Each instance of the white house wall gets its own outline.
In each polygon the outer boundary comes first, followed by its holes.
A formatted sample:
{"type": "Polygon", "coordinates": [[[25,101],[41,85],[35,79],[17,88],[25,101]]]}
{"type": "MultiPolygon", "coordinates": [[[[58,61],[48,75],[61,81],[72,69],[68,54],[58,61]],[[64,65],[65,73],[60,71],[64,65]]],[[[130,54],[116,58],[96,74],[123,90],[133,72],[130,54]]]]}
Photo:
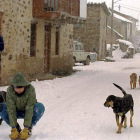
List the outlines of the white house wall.
{"type": "Polygon", "coordinates": [[[85,18],[87,17],[87,0],[80,0],[80,17],[85,18]]]}

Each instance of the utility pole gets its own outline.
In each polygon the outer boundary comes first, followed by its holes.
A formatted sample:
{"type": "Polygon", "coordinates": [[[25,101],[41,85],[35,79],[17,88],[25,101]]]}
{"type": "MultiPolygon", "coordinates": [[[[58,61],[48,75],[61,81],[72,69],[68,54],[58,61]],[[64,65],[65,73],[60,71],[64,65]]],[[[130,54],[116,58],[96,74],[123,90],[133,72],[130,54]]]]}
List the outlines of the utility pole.
{"type": "Polygon", "coordinates": [[[112,10],[111,23],[111,40],[110,53],[110,57],[114,57],[112,56],[112,52],[113,40],[113,16],[114,4],[114,0],[112,0],[112,10]]]}

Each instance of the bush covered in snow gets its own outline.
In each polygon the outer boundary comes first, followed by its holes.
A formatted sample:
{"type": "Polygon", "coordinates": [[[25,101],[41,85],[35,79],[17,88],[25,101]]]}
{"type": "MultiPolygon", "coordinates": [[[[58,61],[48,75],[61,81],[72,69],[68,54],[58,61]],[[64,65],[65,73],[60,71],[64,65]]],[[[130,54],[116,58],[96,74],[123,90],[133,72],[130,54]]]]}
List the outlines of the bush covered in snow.
{"type": "Polygon", "coordinates": [[[140,31],[139,31],[135,34],[137,35],[132,36],[130,39],[131,43],[132,42],[135,49],[136,54],[137,53],[140,53],[140,31]]]}

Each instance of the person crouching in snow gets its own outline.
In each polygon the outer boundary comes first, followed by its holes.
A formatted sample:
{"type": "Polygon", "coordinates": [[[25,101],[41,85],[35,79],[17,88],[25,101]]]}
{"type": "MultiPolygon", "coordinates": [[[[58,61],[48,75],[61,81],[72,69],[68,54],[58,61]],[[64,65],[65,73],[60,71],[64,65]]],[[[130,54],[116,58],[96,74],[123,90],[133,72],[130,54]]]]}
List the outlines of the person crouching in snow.
{"type": "Polygon", "coordinates": [[[36,96],[35,89],[25,78],[23,74],[19,72],[14,76],[10,82],[10,85],[7,90],[6,101],[6,105],[4,102],[0,104],[0,115],[3,120],[9,125],[12,127],[10,137],[11,139],[15,139],[19,137],[22,139],[27,139],[31,133],[32,131],[32,127],[36,125],[36,124],[40,119],[43,116],[45,109],[44,105],[41,103],[37,102],[36,96]],[[24,128],[25,129],[21,130],[20,126],[17,121],[17,119],[24,119],[24,128]]]}

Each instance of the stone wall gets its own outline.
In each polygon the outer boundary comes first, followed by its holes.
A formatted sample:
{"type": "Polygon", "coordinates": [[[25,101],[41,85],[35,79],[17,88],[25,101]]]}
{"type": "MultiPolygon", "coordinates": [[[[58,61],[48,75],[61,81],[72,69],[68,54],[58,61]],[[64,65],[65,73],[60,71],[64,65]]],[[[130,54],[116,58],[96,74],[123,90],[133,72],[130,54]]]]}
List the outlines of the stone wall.
{"type": "MultiPolygon", "coordinates": [[[[14,74],[20,71],[24,74],[29,81],[37,79],[40,79],[45,76],[44,69],[44,36],[45,32],[44,30],[44,26],[46,22],[45,20],[41,20],[33,19],[32,14],[32,0],[0,0],[0,8],[3,12],[2,22],[2,35],[4,39],[5,45],[5,49],[3,53],[2,54],[1,73],[2,77],[1,82],[3,85],[7,85],[14,74]],[[32,21],[37,23],[36,38],[36,53],[35,57],[30,57],[30,45],[31,25],[32,21]]],[[[49,22],[52,24],[51,33],[51,42],[50,63],[51,67],[50,68],[50,72],[58,71],[62,70],[70,72],[72,71],[72,52],[73,32],[73,25],[65,24],[62,25],[60,29],[60,54],[57,56],[55,56],[55,26],[54,28],[55,23],[49,22]]]]}
{"type": "Polygon", "coordinates": [[[107,16],[103,10],[100,4],[87,4],[87,19],[85,24],[81,25],[75,25],[74,28],[74,38],[75,40],[80,39],[80,40],[83,44],[84,45],[84,49],[85,51],[96,52],[98,53],[98,60],[104,59],[106,55],[106,43],[107,27],[107,16]]]}
{"type": "Polygon", "coordinates": [[[0,11],[0,33],[1,35],[1,31],[2,19],[3,12],[0,11]]]}
{"type": "Polygon", "coordinates": [[[90,51],[99,53],[100,39],[100,5],[98,5],[88,4],[87,9],[87,15],[86,30],[86,41],[85,46],[89,46],[87,47],[91,49],[87,50],[90,51]]]}
{"type": "Polygon", "coordinates": [[[2,25],[2,35],[4,39],[5,45],[5,49],[3,53],[2,54],[1,73],[2,77],[2,83],[7,84],[11,78],[16,72],[20,70],[21,67],[26,68],[25,63],[23,60],[25,57],[25,61],[27,60],[29,56],[30,44],[30,26],[32,14],[32,1],[30,0],[23,1],[23,0],[20,1],[16,0],[0,0],[0,9],[3,10],[2,25]],[[19,63],[21,66],[17,66],[19,63]],[[21,64],[20,62],[21,59],[21,64]]]}
{"type": "Polygon", "coordinates": [[[83,43],[84,49],[85,51],[96,52],[98,53],[99,51],[99,46],[100,30],[100,6],[98,5],[99,6],[95,6],[92,4],[88,4],[87,7],[87,19],[85,23],[86,24],[80,25],[78,25],[78,24],[74,26],[74,40],[80,39],[79,40],[83,43]]]}
{"type": "Polygon", "coordinates": [[[105,59],[106,57],[106,51],[107,37],[107,17],[102,8],[100,6],[100,42],[99,49],[98,60],[105,59]]]}
{"type": "Polygon", "coordinates": [[[73,36],[74,40],[75,40],[79,41],[83,44],[84,48],[85,51],[90,50],[89,45],[88,47],[85,43],[87,35],[86,37],[86,28],[85,24],[76,24],[74,25],[74,29],[73,33],[74,31],[73,36]]]}
{"type": "MultiPolygon", "coordinates": [[[[119,43],[115,40],[119,39],[123,39],[123,36],[120,36],[118,32],[117,34],[114,30],[113,33],[113,39],[112,43],[115,44],[119,43]]],[[[111,27],[109,28],[108,26],[107,31],[107,44],[111,44],[111,27]]]]}
{"type": "MultiPolygon", "coordinates": [[[[55,55],[55,44],[52,45],[52,63],[51,61],[52,74],[62,75],[69,74],[72,72],[73,63],[72,59],[73,61],[73,26],[72,24],[69,24],[65,25],[61,25],[60,30],[60,45],[59,43],[60,47],[60,53],[59,55],[55,55]]],[[[54,37],[55,39],[55,36],[54,37]]]]}
{"type": "MultiPolygon", "coordinates": [[[[114,17],[113,20],[113,29],[115,30],[123,36],[123,39],[127,40],[130,36],[130,28],[129,31],[129,35],[127,32],[127,24],[131,24],[123,21],[121,21],[121,20],[114,17]]],[[[108,25],[111,26],[111,17],[109,17],[108,21],[108,25]]]]}

